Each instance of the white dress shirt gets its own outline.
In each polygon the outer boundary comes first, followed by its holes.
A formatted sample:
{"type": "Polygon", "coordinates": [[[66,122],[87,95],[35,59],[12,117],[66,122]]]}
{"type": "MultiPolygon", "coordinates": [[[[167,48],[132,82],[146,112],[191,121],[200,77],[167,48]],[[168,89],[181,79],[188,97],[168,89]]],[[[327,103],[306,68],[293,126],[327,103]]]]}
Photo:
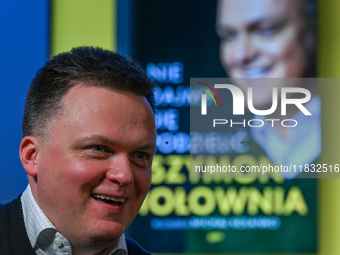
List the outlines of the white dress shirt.
{"type": "MultiPolygon", "coordinates": [[[[72,248],[70,243],[65,237],[60,234],[44,213],[37,203],[35,199],[32,194],[30,185],[28,185],[21,198],[25,227],[32,247],[38,255],[72,255],[72,248]]],[[[128,255],[127,248],[124,233],[115,243],[106,249],[101,255],[128,255]]]]}

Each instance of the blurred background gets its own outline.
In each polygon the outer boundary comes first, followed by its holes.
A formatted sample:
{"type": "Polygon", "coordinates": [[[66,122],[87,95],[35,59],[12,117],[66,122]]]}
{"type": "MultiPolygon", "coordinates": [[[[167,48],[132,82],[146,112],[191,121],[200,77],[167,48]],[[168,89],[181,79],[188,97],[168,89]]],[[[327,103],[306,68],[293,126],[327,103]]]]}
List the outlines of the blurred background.
{"type": "MultiPolygon", "coordinates": [[[[336,0],[215,0],[187,1],[171,0],[162,1],[150,0],[40,0],[35,2],[1,1],[0,6],[1,33],[0,70],[0,131],[3,135],[1,139],[3,145],[0,149],[0,203],[6,203],[17,197],[29,183],[19,160],[18,151],[21,138],[21,124],[26,93],[32,78],[45,61],[57,54],[82,45],[100,46],[129,56],[138,61],[160,85],[156,90],[157,109],[156,120],[158,137],[157,146],[158,151],[153,164],[153,178],[151,190],[140,212],[126,234],[141,244],[145,249],[157,254],[310,254],[331,255],[340,253],[340,179],[297,179],[282,181],[270,179],[237,179],[219,180],[207,179],[195,180],[188,178],[190,145],[189,106],[190,78],[205,77],[237,77],[239,69],[247,69],[253,61],[270,63],[271,67],[258,67],[256,71],[240,71],[251,76],[270,75],[277,78],[303,77],[340,78],[339,18],[340,2],[336,0]],[[301,73],[289,73],[289,67],[298,70],[296,65],[301,60],[301,73]],[[275,72],[276,63],[287,68],[287,72],[275,72]],[[258,17],[254,23],[248,23],[248,17],[258,17]],[[246,200],[242,199],[243,190],[250,194],[246,200]],[[272,192],[274,199],[267,199],[268,192],[272,192]],[[286,34],[294,34],[289,41],[286,34]],[[238,37],[250,39],[236,41],[238,37]],[[301,51],[301,58],[291,58],[298,56],[301,51]]],[[[321,100],[322,150],[318,163],[339,164],[339,120],[338,116],[340,87],[319,87],[321,100]]],[[[231,144],[230,151],[225,151],[226,155],[256,155],[231,144]]],[[[238,131],[230,134],[230,141],[234,141],[238,131]]]]}

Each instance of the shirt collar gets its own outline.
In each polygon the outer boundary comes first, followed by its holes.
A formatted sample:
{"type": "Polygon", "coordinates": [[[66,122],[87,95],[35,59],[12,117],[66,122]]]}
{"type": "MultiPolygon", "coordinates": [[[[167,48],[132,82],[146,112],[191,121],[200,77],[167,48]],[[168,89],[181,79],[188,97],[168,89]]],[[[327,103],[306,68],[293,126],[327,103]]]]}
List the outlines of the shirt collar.
{"type": "MultiPolygon", "coordinates": [[[[32,247],[38,254],[51,254],[48,252],[63,252],[63,254],[72,254],[71,246],[68,240],[59,233],[55,227],[47,217],[37,203],[32,193],[30,185],[28,185],[26,189],[23,193],[21,197],[25,228],[32,247]]],[[[127,248],[124,233],[117,241],[106,249],[101,255],[121,255],[127,255],[127,248]]]]}

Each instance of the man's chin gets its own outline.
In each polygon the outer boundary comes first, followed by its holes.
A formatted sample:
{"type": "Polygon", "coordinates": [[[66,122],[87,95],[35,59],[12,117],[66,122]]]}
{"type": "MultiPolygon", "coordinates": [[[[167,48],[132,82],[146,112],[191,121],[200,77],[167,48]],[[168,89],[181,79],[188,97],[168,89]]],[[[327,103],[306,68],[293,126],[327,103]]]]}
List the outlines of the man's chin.
{"type": "Polygon", "coordinates": [[[122,223],[106,221],[107,222],[103,221],[98,227],[96,227],[91,231],[89,231],[92,240],[96,243],[101,243],[99,242],[108,243],[112,243],[119,239],[122,235],[125,232],[126,228],[122,223]]]}

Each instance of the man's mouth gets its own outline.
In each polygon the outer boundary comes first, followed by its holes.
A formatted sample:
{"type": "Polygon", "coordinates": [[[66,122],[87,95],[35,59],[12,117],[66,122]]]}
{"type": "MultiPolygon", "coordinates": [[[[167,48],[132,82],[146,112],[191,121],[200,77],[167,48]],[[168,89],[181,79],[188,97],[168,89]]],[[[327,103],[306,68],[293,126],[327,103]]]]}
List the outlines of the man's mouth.
{"type": "Polygon", "coordinates": [[[271,67],[268,67],[264,68],[259,68],[248,70],[243,71],[244,78],[260,78],[264,77],[268,74],[271,69],[271,67]]]}
{"type": "Polygon", "coordinates": [[[123,198],[116,198],[114,197],[101,194],[92,194],[92,197],[97,200],[100,200],[104,202],[109,204],[118,206],[122,204],[123,203],[125,203],[127,199],[123,198]]]}

